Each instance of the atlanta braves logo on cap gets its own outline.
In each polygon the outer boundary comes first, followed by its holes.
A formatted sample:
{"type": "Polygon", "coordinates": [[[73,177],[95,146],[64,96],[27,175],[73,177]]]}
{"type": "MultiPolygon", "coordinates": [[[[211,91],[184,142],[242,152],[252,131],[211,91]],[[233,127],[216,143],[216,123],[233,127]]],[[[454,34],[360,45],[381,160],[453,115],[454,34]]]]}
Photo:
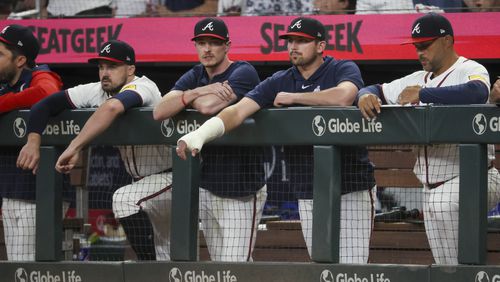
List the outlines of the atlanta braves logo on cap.
{"type": "Polygon", "coordinates": [[[413,29],[412,32],[412,34],[416,33],[420,33],[420,23],[417,23],[413,29]]]}
{"type": "Polygon", "coordinates": [[[411,38],[402,44],[410,44],[428,41],[441,37],[448,35],[454,36],[453,30],[451,24],[448,19],[443,16],[439,14],[433,13],[429,13],[420,17],[415,20],[412,26],[411,33],[411,38]]]}
{"type": "Polygon", "coordinates": [[[322,23],[315,19],[311,18],[304,17],[300,17],[293,20],[290,24],[285,34],[279,36],[279,38],[285,39],[291,36],[296,36],[323,41],[325,40],[325,29],[322,23]]]}
{"type": "Polygon", "coordinates": [[[202,31],[205,31],[207,28],[211,31],[215,30],[214,29],[213,25],[213,21],[209,22],[203,29],[202,27],[202,31]]]}
{"type": "Polygon", "coordinates": [[[211,37],[226,41],[230,40],[227,27],[225,23],[221,19],[217,18],[206,18],[201,20],[195,25],[194,32],[194,36],[191,40],[195,40],[200,37],[211,37]]]}
{"type": "Polygon", "coordinates": [[[110,53],[111,51],[111,43],[110,43],[106,45],[105,46],[105,47],[101,49],[100,53],[105,53],[103,52],[110,53]]]}
{"type": "Polygon", "coordinates": [[[297,28],[299,29],[301,28],[301,24],[302,20],[299,20],[293,24],[290,28],[291,29],[297,28]]]}
{"type": "Polygon", "coordinates": [[[117,40],[111,40],[106,42],[102,45],[100,50],[98,56],[88,59],[89,63],[95,63],[100,60],[104,60],[119,63],[124,63],[130,65],[135,64],[135,54],[134,50],[130,45],[125,42],[117,40]]]}

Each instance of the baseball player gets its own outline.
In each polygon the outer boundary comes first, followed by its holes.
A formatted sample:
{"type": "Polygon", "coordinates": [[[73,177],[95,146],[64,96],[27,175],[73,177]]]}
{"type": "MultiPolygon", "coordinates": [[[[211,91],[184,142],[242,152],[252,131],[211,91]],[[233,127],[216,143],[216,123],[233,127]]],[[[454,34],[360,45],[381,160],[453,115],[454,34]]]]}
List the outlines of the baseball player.
{"type": "MultiPolygon", "coordinates": [[[[417,19],[413,24],[411,31],[411,38],[405,43],[414,45],[423,69],[391,82],[380,85],[372,85],[360,90],[358,94],[358,106],[364,117],[368,119],[374,118],[381,111],[380,104],[414,105],[421,104],[478,104],[487,102],[490,84],[488,72],[484,67],[476,62],[457,55],[454,49],[454,34],[451,24],[444,16],[432,12],[417,19]]],[[[459,160],[458,145],[442,144],[444,145],[420,146],[415,149],[417,161],[413,170],[424,186],[424,215],[426,231],[436,264],[457,264],[458,235],[459,171],[459,160]]],[[[500,178],[498,172],[493,166],[488,170],[489,206],[494,206],[500,197],[500,178]]],[[[494,158],[494,153],[489,146],[489,158],[491,162],[494,158]]]]}
{"type": "MultiPolygon", "coordinates": [[[[35,61],[39,51],[39,43],[29,28],[19,25],[10,25],[4,27],[0,33],[0,113],[5,113],[16,109],[29,108],[40,100],[49,95],[60,90],[62,86],[61,78],[49,69],[47,65],[36,66],[35,61]]],[[[35,260],[35,238],[36,206],[35,202],[36,180],[34,175],[16,168],[15,160],[21,148],[15,148],[1,147],[0,152],[1,169],[0,173],[0,197],[3,198],[2,211],[6,247],[8,260],[21,261],[19,260],[31,261],[35,260]]],[[[20,119],[14,125],[20,135],[24,136],[25,128],[20,119]]],[[[66,202],[65,207],[69,207],[66,202]]]]}
{"type": "MultiPolygon", "coordinates": [[[[261,108],[278,107],[297,105],[352,105],[358,90],[363,84],[359,69],[352,61],[340,61],[327,56],[322,56],[326,46],[324,26],[317,20],[304,17],[300,17],[293,20],[289,26],[286,33],[280,36],[288,41],[288,52],[293,66],[286,70],[277,72],[262,82],[237,103],[221,111],[217,116],[210,119],[197,130],[186,135],[179,139],[176,153],[182,158],[186,158],[186,151],[194,155],[200,152],[204,144],[239,126],[243,121],[261,108]]],[[[348,169],[349,173],[344,175],[343,180],[341,216],[341,243],[340,259],[342,263],[367,262],[372,221],[372,206],[370,189],[374,186],[373,168],[367,157],[367,152],[364,148],[346,147],[343,154],[344,169],[348,169]]],[[[303,232],[309,252],[312,245],[312,230],[311,226],[312,210],[312,199],[304,199],[299,201],[303,232]]],[[[297,147],[297,152],[307,154],[306,160],[312,157],[312,147],[297,147]]],[[[309,193],[313,190],[311,184],[309,193]]]]}
{"type": "MultiPolygon", "coordinates": [[[[267,190],[263,168],[263,155],[261,147],[226,147],[209,147],[202,153],[202,169],[200,189],[200,219],[210,256],[213,261],[251,261],[257,230],[267,196],[267,190]]],[[[212,115],[241,98],[260,82],[257,72],[251,65],[243,61],[231,61],[228,57],[231,42],[226,24],[218,18],[204,18],[195,25],[193,38],[200,62],[180,78],[171,90],[154,109],[154,118],[159,121],[174,115],[186,107],[190,106],[204,114],[212,115]]]]}
{"type": "MultiPolygon", "coordinates": [[[[124,42],[112,39],[102,45],[97,57],[91,58],[89,62],[98,64],[100,81],[77,86],[55,94],[35,105],[32,109],[28,125],[28,141],[19,154],[17,165],[24,169],[36,169],[39,161],[39,149],[42,133],[49,117],[57,114],[66,109],[89,108],[98,107],[77,136],[73,140],[59,158],[56,164],[56,170],[63,173],[68,173],[78,161],[80,151],[92,140],[107,129],[114,120],[130,108],[144,106],[154,106],[161,98],[161,94],[155,83],[144,76],[140,77],[135,75],[135,53],[131,46],[124,42]]],[[[127,171],[133,178],[134,182],[117,190],[113,196],[113,212],[123,226],[128,239],[140,260],[169,260],[169,229],[171,190],[171,160],[170,149],[166,146],[139,146],[118,146],[127,171]],[[154,244],[150,242],[151,234],[145,234],[143,226],[152,225],[154,232],[154,244]]]]}

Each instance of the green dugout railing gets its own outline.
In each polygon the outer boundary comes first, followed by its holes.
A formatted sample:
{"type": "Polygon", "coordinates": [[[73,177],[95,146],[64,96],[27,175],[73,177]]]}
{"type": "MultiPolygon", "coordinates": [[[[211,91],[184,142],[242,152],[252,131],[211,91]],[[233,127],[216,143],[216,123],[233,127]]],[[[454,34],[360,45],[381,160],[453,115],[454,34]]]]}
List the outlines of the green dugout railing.
{"type": "MultiPolygon", "coordinates": [[[[220,145],[270,145],[274,144],[297,145],[314,145],[314,195],[313,246],[312,257],[315,262],[337,263],[339,259],[340,158],[339,153],[343,145],[423,144],[460,143],[460,202],[459,263],[483,265],[486,261],[486,226],[487,156],[486,143],[500,143],[500,109],[491,105],[472,106],[438,107],[384,107],[378,118],[370,122],[364,120],[357,108],[331,107],[314,107],[262,110],[249,119],[239,128],[213,143],[220,145]]],[[[61,261],[61,256],[61,214],[61,190],[62,176],[53,169],[59,153],[79,132],[94,110],[75,110],[65,112],[51,120],[44,133],[40,167],[37,180],[37,261],[61,261]]],[[[174,162],[171,249],[172,261],[197,261],[198,201],[199,163],[198,158],[190,158],[185,162],[174,156],[174,162]]],[[[175,144],[178,138],[201,125],[208,118],[195,112],[183,112],[173,118],[160,122],[153,120],[150,108],[133,109],[117,120],[112,127],[92,143],[102,145],[135,144],[175,144]]],[[[1,146],[22,146],[26,139],[26,125],[30,111],[15,111],[0,117],[1,146]]]]}

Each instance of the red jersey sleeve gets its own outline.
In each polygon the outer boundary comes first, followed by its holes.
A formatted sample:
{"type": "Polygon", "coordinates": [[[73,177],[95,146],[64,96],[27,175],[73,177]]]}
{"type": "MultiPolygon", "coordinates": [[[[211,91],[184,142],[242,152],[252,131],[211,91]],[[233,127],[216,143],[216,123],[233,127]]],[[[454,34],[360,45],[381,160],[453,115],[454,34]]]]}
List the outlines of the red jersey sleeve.
{"type": "Polygon", "coordinates": [[[56,73],[47,71],[34,71],[30,86],[24,90],[17,93],[7,93],[1,96],[0,97],[0,113],[7,112],[18,109],[29,108],[45,97],[61,90],[63,84],[61,78],[56,73]]]}

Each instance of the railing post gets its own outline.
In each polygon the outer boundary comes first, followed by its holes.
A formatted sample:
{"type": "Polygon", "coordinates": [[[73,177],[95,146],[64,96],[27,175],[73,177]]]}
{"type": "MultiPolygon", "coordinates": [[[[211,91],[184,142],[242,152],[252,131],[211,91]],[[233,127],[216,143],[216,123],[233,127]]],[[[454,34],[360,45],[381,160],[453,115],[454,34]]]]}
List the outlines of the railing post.
{"type": "Polygon", "coordinates": [[[459,198],[459,237],[458,262],[461,264],[473,264],[484,265],[486,261],[487,220],[488,170],[487,144],[465,144],[460,146],[460,175],[459,198]]]}
{"type": "Polygon", "coordinates": [[[199,194],[200,160],[198,156],[194,157],[188,156],[186,161],[179,158],[176,154],[173,148],[173,180],[171,222],[171,259],[174,261],[196,261],[198,253],[198,244],[199,194]]]}
{"type": "Polygon", "coordinates": [[[314,146],[314,164],[313,187],[313,207],[312,260],[318,262],[339,263],[340,224],[341,185],[341,157],[340,159],[341,148],[337,146],[314,146]]]}
{"type": "Polygon", "coordinates": [[[51,146],[42,146],[40,149],[40,161],[36,179],[36,261],[62,261],[62,197],[63,175],[57,172],[54,167],[59,155],[59,150],[51,146]]]}

